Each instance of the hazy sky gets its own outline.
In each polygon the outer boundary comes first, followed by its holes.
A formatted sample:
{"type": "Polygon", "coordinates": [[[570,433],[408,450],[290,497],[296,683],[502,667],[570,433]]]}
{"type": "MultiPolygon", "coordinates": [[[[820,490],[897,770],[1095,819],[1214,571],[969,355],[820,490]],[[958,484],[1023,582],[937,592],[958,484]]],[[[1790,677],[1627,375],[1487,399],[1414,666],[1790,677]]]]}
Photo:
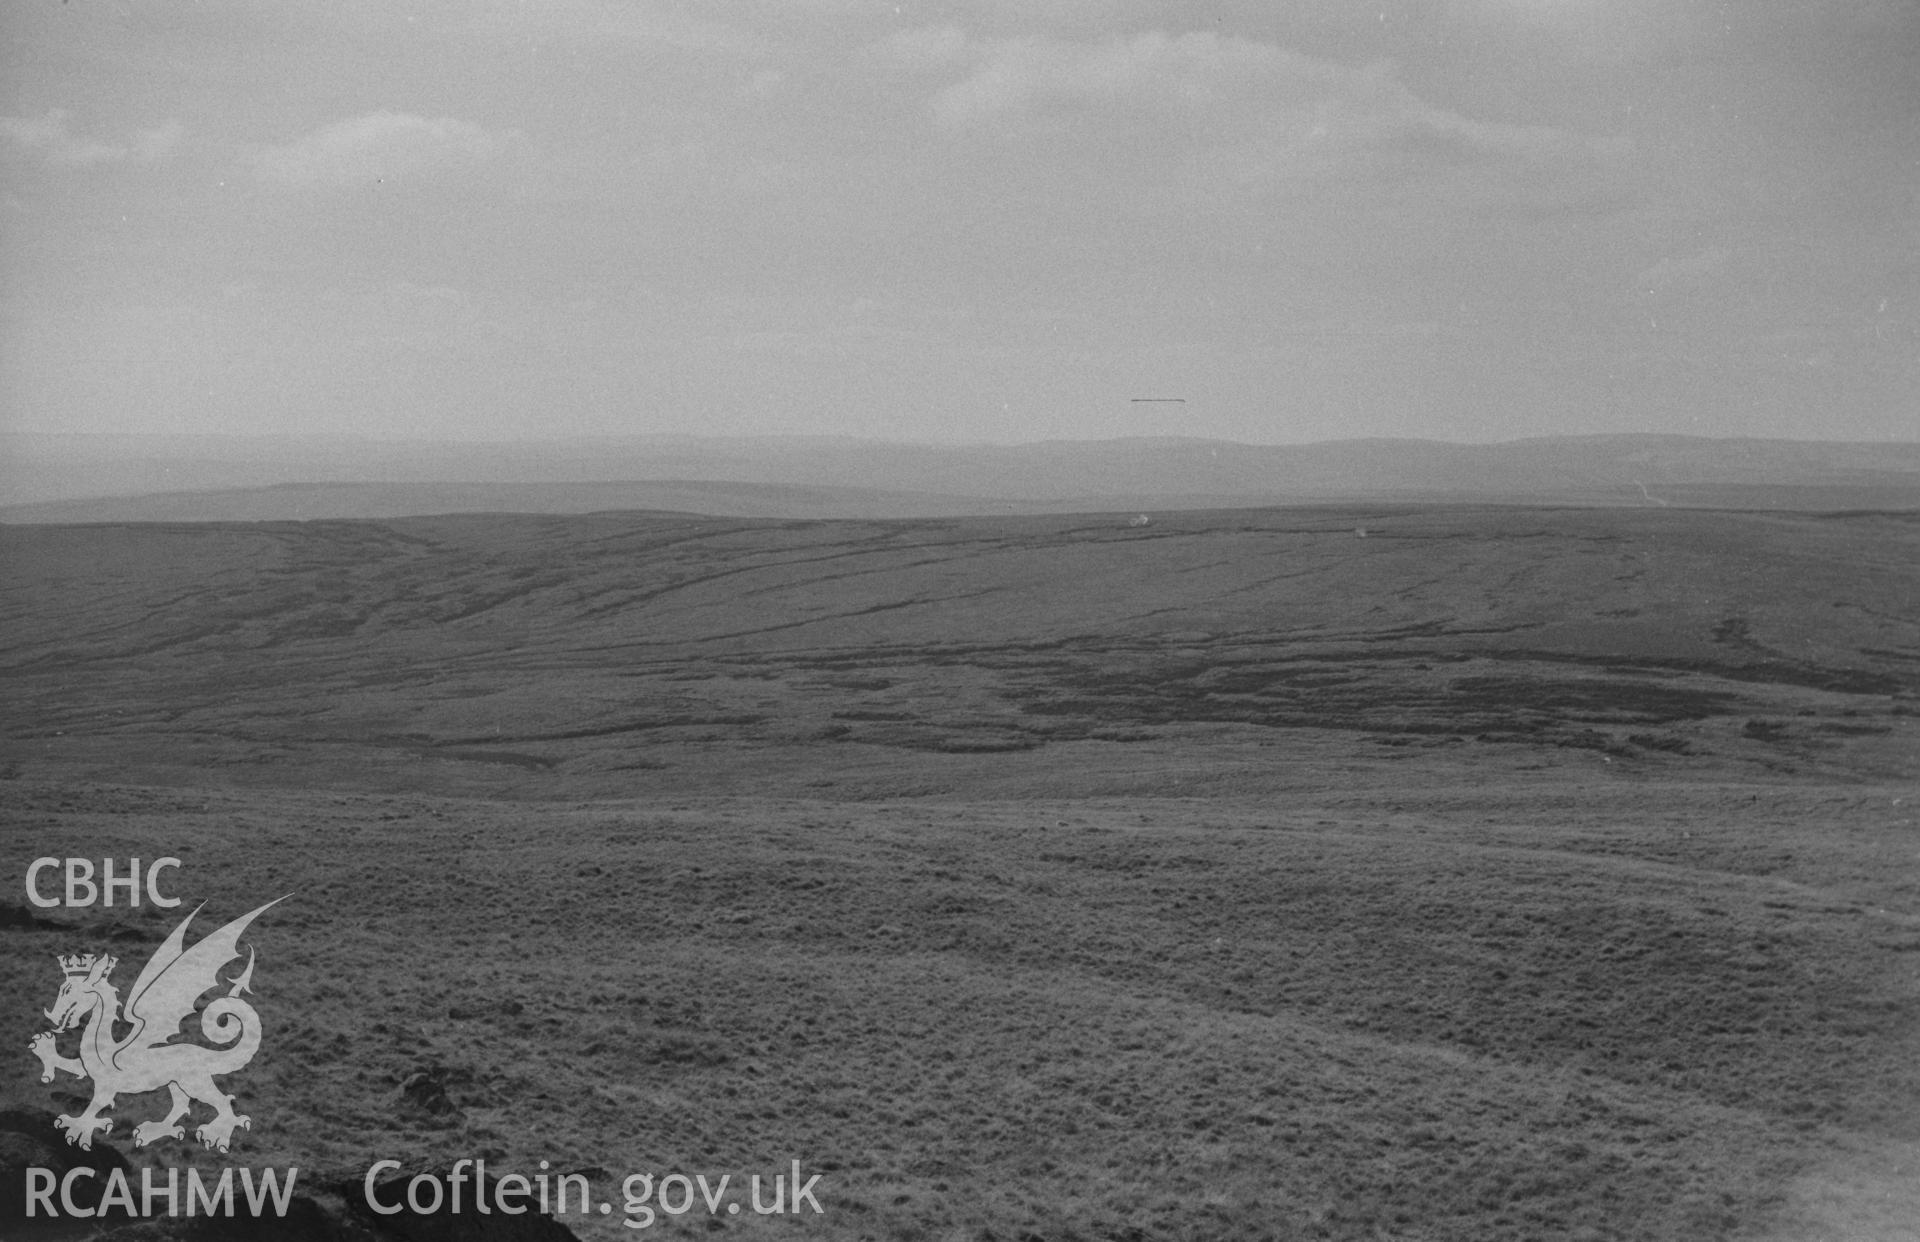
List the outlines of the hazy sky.
{"type": "Polygon", "coordinates": [[[1217,3],[1021,0],[902,4],[843,0],[271,0],[10,0],[0,14],[0,392],[5,430],[319,432],[468,437],[621,432],[834,432],[907,439],[994,441],[1182,433],[1270,443],[1379,435],[1481,440],[1600,430],[1889,440],[1920,436],[1920,0],[1227,0],[1217,3]]]}

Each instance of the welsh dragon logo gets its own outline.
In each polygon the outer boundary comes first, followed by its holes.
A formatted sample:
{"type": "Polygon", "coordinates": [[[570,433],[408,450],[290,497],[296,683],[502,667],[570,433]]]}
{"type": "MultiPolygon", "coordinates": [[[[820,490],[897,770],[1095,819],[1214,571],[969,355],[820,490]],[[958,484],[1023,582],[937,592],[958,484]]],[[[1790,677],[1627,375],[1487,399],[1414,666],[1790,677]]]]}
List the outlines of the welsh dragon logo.
{"type": "Polygon", "coordinates": [[[83,1113],[56,1117],[55,1125],[83,1149],[90,1149],[95,1134],[110,1131],[114,1120],[101,1114],[120,1096],[168,1088],[172,1105],[163,1120],[141,1122],[131,1130],[136,1147],[164,1138],[185,1138],[181,1121],[195,1100],[214,1109],[215,1116],[196,1129],[195,1136],[208,1147],[228,1152],[234,1128],[250,1128],[250,1118],[233,1111],[233,1098],[213,1081],[247,1066],[261,1043],[260,1015],[240,994],[251,990],[253,955],[225,993],[209,1002],[201,1013],[200,1032],[218,1048],[173,1041],[203,995],[220,984],[219,971],[239,955],[238,938],[255,918],[282,898],[257,908],[184,949],[185,931],[199,908],[182,920],[141,971],[122,1006],[109,977],[119,959],[91,954],[57,957],[66,978],[51,1009],[44,1012],[54,1027],[34,1037],[28,1048],[43,1062],[42,1082],[52,1082],[56,1070],[93,1081],[93,1098],[83,1113]],[[85,1020],[77,1059],[58,1055],[56,1037],[85,1020]],[[115,1036],[115,1027],[131,1025],[125,1036],[115,1036]]]}

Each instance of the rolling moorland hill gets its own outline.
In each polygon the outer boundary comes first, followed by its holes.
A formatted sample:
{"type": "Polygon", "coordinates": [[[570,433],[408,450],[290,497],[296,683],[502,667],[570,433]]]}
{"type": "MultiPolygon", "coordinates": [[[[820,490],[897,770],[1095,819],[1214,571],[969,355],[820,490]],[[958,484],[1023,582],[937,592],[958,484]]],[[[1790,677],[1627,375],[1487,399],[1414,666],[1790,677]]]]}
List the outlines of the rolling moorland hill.
{"type": "MultiPolygon", "coordinates": [[[[484,1149],[497,1169],[584,1168],[611,1200],[625,1170],[820,1168],[825,1208],[809,1237],[1898,1239],[1920,1213],[1920,879],[1912,815],[1920,745],[1920,514],[1352,506],[1173,513],[807,522],[638,514],[0,527],[0,869],[17,876],[32,856],[181,856],[183,885],[223,918],[293,892],[256,933],[272,1040],[240,1086],[255,1121],[243,1157],[349,1183],[375,1152],[423,1168],[484,1149]]],[[[0,990],[40,998],[59,982],[46,954],[105,940],[136,959],[172,925],[155,911],[0,911],[0,990]]],[[[75,1107],[25,1059],[0,1101],[23,1117],[75,1107]]],[[[626,1237],[618,1215],[564,1221],[581,1236],[626,1237]]],[[[728,1232],[791,1236],[792,1223],[741,1216],[728,1232]]],[[[1,1036],[24,1048],[38,1015],[20,1005],[1,1036]]]]}
{"type": "Polygon", "coordinates": [[[928,445],[829,437],[641,437],[488,443],[377,441],[332,437],[0,435],[0,522],[267,520],[403,516],[450,512],[587,512],[605,509],[668,509],[727,516],[857,518],[1217,507],[1380,500],[1806,509],[1920,508],[1920,444],[1865,444],[1649,435],[1554,437],[1481,445],[1408,440],[1354,440],[1283,447],[1172,437],[1011,445],[928,445]]]}
{"type": "MultiPolygon", "coordinates": [[[[980,780],[1076,794],[1162,788],[1148,756],[1201,736],[1221,746],[1264,744],[1294,758],[1328,744],[1381,763],[1402,752],[1462,747],[1479,763],[1554,766],[1616,759],[1650,773],[1711,763],[1747,773],[1912,776],[1909,710],[1920,675],[1920,517],[1903,514],[1816,516],[1643,511],[1342,509],[1186,513],[1135,527],[1125,515],[806,524],[623,514],[565,518],[473,516],[362,522],[5,528],[7,722],[14,738],[34,737],[37,762],[84,763],[93,747],[116,772],[211,762],[232,779],[338,765],[358,783],[525,794],[723,787],[741,773],[716,755],[753,754],[755,783],[789,771],[796,791],[876,767],[878,788],[899,783],[883,759],[911,754],[914,788],[980,780]]],[[[1234,779],[1291,779],[1296,768],[1260,753],[1234,779]]]]}

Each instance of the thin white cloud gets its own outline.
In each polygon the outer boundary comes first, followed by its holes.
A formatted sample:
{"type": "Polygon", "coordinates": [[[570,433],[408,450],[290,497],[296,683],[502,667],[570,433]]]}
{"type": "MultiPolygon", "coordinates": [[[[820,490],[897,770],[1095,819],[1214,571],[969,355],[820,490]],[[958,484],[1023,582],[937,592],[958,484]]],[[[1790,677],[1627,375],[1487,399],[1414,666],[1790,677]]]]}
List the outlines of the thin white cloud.
{"type": "Polygon", "coordinates": [[[177,149],[184,138],[185,132],[184,126],[177,121],[169,121],[162,125],[140,130],[135,136],[132,146],[133,153],[138,159],[151,160],[163,158],[177,149]]]}
{"type": "Polygon", "coordinates": [[[949,27],[895,34],[881,49],[897,63],[925,69],[961,64],[966,74],[935,92],[930,105],[937,123],[952,132],[1041,118],[1118,116],[1145,110],[1192,116],[1233,151],[1233,162],[1249,175],[1293,172],[1348,152],[1419,148],[1460,157],[1498,156],[1537,160],[1609,151],[1609,145],[1549,127],[1480,121],[1426,102],[1401,82],[1390,61],[1357,67],[1310,57],[1278,45],[1206,32],[1172,35],[1156,32],[1096,43],[1035,38],[973,43],[949,27]]]}
{"type": "Polygon", "coordinates": [[[340,185],[468,165],[488,159],[498,151],[507,136],[452,117],[428,118],[408,113],[375,111],[327,125],[285,145],[257,148],[249,154],[250,163],[263,179],[290,185],[340,185]]]}
{"type": "Polygon", "coordinates": [[[935,27],[917,27],[895,32],[872,48],[889,59],[911,67],[943,66],[961,62],[973,54],[977,48],[962,29],[956,26],[946,25],[935,27]]]}
{"type": "Polygon", "coordinates": [[[455,10],[464,12],[479,33],[502,39],[554,38],[587,45],[649,45],[686,51],[755,54],[762,50],[761,38],[728,7],[664,2],[660,0],[545,0],[532,5],[513,0],[461,0],[455,10]]]}
{"type": "Polygon", "coordinates": [[[37,117],[0,117],[0,136],[17,149],[39,155],[54,164],[79,167],[121,162],[129,159],[152,160],[164,157],[176,148],[184,134],[184,128],[178,121],[169,121],[158,127],[139,131],[131,144],[112,143],[74,132],[70,124],[71,113],[63,109],[51,109],[37,117]]]}
{"type": "Polygon", "coordinates": [[[975,63],[967,77],[941,90],[933,99],[934,116],[945,126],[956,128],[997,117],[1031,114],[1050,109],[1083,109],[1132,103],[1191,108],[1203,106],[1235,91],[1257,86],[1261,79],[1307,81],[1326,76],[1325,66],[1275,47],[1244,39],[1199,32],[1173,37],[1157,32],[1091,44],[1040,38],[1002,40],[955,49],[950,31],[923,36],[918,45],[899,40],[902,50],[938,51],[951,61],[968,52],[975,63]]]}
{"type": "Polygon", "coordinates": [[[972,312],[959,308],[918,304],[892,299],[861,297],[843,303],[821,298],[749,299],[713,298],[707,304],[710,331],[730,349],[752,353],[800,356],[899,355],[918,350],[953,350],[972,312]]]}
{"type": "Polygon", "coordinates": [[[1635,284],[1639,290],[1649,293],[1657,293],[1671,286],[1691,283],[1707,276],[1724,266],[1733,255],[1726,247],[1713,246],[1691,255],[1681,257],[1667,256],[1637,274],[1635,284]]]}

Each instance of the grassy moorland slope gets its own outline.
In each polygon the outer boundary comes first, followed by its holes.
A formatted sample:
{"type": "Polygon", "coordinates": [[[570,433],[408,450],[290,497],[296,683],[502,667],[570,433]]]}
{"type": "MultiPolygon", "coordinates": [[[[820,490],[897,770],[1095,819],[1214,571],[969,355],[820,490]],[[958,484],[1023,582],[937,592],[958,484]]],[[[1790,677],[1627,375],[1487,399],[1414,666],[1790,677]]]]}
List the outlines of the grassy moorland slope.
{"type": "MultiPolygon", "coordinates": [[[[178,854],[194,893],[222,917],[295,890],[258,937],[269,1047],[236,1084],[258,1119],[234,1158],[354,1172],[379,1155],[422,1162],[485,1151],[503,1167],[592,1167],[603,1196],[627,1169],[766,1170],[794,1157],[825,1171],[827,1213],[806,1232],[827,1237],[1651,1238],[1904,1236],[1920,1127],[1920,866],[1912,811],[1920,765],[1920,520],[1910,515],[1344,508],[1175,514],[1144,528],[1100,516],[797,524],[619,515],[337,523],[0,529],[4,871],[40,854],[178,854]]],[[[133,955],[172,924],[148,912],[87,911],[1,928],[0,987],[43,1003],[59,980],[44,955],[117,935],[133,955]]],[[[0,1106],[49,1106],[27,1060],[0,1106]]],[[[1,1037],[23,1047],[38,1018],[21,1005],[1,1037]]]]}

